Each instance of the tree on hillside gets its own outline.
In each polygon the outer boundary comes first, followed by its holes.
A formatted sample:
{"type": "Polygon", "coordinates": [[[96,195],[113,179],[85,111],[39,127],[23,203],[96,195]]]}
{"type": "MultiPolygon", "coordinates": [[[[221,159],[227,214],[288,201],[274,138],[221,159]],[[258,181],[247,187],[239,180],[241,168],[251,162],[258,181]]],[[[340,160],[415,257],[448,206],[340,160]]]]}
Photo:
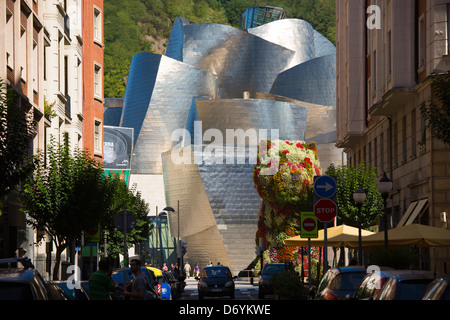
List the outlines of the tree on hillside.
{"type": "Polygon", "coordinates": [[[123,97],[125,91],[124,80],[128,75],[130,63],[133,55],[145,51],[164,54],[164,47],[167,43],[175,17],[185,18],[197,23],[216,23],[228,25],[238,28],[241,16],[248,7],[255,5],[270,5],[284,8],[288,18],[296,18],[308,21],[317,30],[335,44],[335,0],[276,0],[270,1],[260,0],[256,1],[244,0],[104,0],[105,65],[104,88],[105,97],[123,97]]]}
{"type": "MultiPolygon", "coordinates": [[[[34,229],[45,232],[53,243],[56,250],[56,262],[53,272],[53,278],[57,279],[62,253],[74,240],[80,239],[82,231],[95,229],[103,218],[108,206],[108,195],[105,180],[102,176],[103,168],[85,151],[76,150],[72,156],[69,147],[69,140],[66,132],[63,144],[57,144],[53,137],[48,148],[48,161],[41,149],[35,157],[35,172],[27,181],[21,191],[20,200],[23,206],[21,210],[26,214],[27,221],[34,229]]],[[[37,240],[41,242],[42,238],[37,240]]]]}

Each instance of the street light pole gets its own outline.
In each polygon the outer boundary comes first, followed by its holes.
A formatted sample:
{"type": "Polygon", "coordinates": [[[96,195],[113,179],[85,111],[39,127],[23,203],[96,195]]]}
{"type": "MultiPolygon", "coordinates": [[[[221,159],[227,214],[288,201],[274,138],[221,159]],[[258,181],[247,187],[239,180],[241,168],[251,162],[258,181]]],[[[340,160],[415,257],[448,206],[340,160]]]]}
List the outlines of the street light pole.
{"type": "Polygon", "coordinates": [[[366,198],[366,194],[364,191],[360,186],[353,194],[353,198],[357,205],[358,209],[358,219],[359,237],[358,242],[359,240],[358,260],[360,267],[362,264],[362,234],[361,227],[362,229],[361,222],[361,211],[362,205],[366,198]]]}
{"type": "Polygon", "coordinates": [[[386,172],[384,172],[383,176],[378,183],[378,189],[380,192],[384,201],[384,226],[385,250],[388,250],[388,228],[387,209],[387,199],[389,195],[389,193],[392,189],[393,185],[392,181],[387,177],[386,172]]]}
{"type": "MultiPolygon", "coordinates": [[[[181,270],[181,259],[180,254],[181,256],[180,237],[180,218],[179,203],[179,199],[177,202],[177,240],[176,245],[177,259],[179,270],[181,270]]],[[[163,210],[165,211],[174,212],[176,211],[171,207],[165,207],[163,210]]]]}

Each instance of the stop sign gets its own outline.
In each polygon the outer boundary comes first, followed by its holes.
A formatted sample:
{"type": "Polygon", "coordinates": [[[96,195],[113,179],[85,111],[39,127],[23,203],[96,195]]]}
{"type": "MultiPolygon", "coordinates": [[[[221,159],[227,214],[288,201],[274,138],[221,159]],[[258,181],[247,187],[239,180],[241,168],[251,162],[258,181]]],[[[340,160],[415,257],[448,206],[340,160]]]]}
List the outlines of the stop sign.
{"type": "Polygon", "coordinates": [[[337,213],[337,206],[332,200],[328,199],[322,199],[315,203],[314,206],[314,213],[317,218],[320,222],[330,222],[336,217],[337,213]]]}

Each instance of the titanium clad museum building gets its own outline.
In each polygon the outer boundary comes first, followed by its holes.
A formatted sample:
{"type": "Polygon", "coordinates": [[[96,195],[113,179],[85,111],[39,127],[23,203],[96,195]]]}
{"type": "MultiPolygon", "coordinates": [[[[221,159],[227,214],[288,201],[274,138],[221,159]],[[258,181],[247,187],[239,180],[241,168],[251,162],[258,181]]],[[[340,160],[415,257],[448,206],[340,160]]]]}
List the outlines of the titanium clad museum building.
{"type": "Polygon", "coordinates": [[[212,23],[198,24],[177,17],[172,29],[165,55],[143,52],[134,56],[131,63],[123,104],[105,109],[104,125],[134,128],[134,148],[131,163],[130,183],[135,183],[155,215],[166,206],[171,206],[177,212],[167,214],[172,236],[179,237],[189,245],[184,260],[202,267],[210,261],[227,265],[235,272],[246,268],[255,257],[257,222],[261,200],[253,184],[252,175],[259,141],[267,139],[304,140],[317,142],[322,167],[326,169],[331,163],[342,164],[342,152],[336,148],[336,51],[334,45],[313,29],[309,23],[295,19],[282,19],[244,30],[212,23]]]}

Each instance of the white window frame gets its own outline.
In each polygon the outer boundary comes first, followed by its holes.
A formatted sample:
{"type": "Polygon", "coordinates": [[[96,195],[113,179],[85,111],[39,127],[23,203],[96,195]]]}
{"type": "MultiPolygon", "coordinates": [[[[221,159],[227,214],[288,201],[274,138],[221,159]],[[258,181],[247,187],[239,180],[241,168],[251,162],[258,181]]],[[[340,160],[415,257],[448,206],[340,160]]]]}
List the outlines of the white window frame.
{"type": "Polygon", "coordinates": [[[28,60],[27,62],[28,46],[28,36],[27,31],[25,27],[21,25],[19,42],[20,44],[19,49],[20,47],[20,77],[22,81],[27,82],[27,68],[28,60]]]}
{"type": "Polygon", "coordinates": [[[94,62],[94,98],[100,100],[102,100],[102,81],[103,77],[102,72],[102,65],[96,62],[94,62]]]}
{"type": "Polygon", "coordinates": [[[94,5],[93,16],[93,32],[94,42],[98,42],[101,46],[102,42],[102,11],[98,7],[94,5]]]}
{"type": "Polygon", "coordinates": [[[103,151],[102,145],[103,147],[102,140],[102,120],[98,118],[94,118],[94,133],[93,137],[94,141],[94,154],[99,155],[101,155],[103,151]],[[98,133],[97,131],[98,128],[98,133]]]}
{"type": "Polygon", "coordinates": [[[14,17],[11,11],[7,8],[6,9],[6,18],[5,35],[9,35],[6,38],[6,60],[7,66],[11,69],[15,68],[13,64],[14,56],[14,17]]]}

